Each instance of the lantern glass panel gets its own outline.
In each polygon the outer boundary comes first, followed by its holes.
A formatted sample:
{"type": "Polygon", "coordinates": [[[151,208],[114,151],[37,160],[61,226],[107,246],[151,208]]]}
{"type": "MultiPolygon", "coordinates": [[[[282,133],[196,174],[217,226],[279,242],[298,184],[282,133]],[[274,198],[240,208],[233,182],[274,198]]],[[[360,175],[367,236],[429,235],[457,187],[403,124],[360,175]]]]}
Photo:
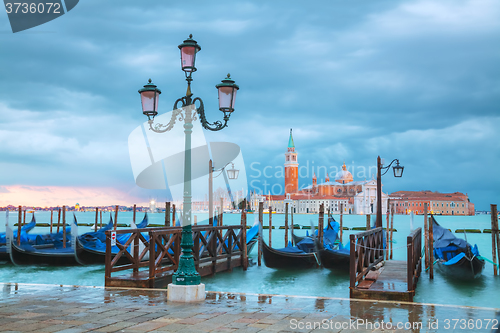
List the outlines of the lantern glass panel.
{"type": "Polygon", "coordinates": [[[404,168],[404,167],[398,165],[398,166],[393,167],[394,175],[396,177],[402,177],[403,172],[404,168]]]}
{"type": "Polygon", "coordinates": [[[236,179],[238,178],[239,170],[235,169],[228,169],[227,172],[228,178],[231,179],[236,179]]]}
{"type": "Polygon", "coordinates": [[[181,60],[182,70],[187,71],[185,72],[190,72],[194,71],[195,58],[196,54],[196,49],[195,47],[187,46],[183,46],[181,50],[181,60]]]}
{"type": "Polygon", "coordinates": [[[234,110],[234,103],[236,95],[236,90],[232,87],[220,87],[219,90],[219,109],[228,110],[234,110]]]}
{"type": "Polygon", "coordinates": [[[141,97],[142,103],[143,113],[156,113],[158,108],[158,105],[159,95],[156,91],[152,90],[153,91],[145,91],[141,92],[141,97]]]}

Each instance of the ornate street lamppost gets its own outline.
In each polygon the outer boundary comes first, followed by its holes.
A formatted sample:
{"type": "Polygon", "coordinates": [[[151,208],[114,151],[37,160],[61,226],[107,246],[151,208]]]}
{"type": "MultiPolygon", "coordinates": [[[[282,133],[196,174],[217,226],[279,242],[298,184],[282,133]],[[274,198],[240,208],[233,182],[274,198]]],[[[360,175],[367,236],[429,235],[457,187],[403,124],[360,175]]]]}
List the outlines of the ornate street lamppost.
{"type": "Polygon", "coordinates": [[[154,118],[158,113],[158,103],[161,92],[150,80],[139,92],[141,96],[143,113],[147,116],[150,129],[157,133],[163,133],[171,130],[177,120],[184,122],[185,144],[184,167],[183,225],[181,245],[182,250],[177,271],[173,274],[173,285],[200,285],[200,277],[195,268],[192,252],[193,244],[191,222],[192,213],[191,208],[191,135],[193,126],[192,122],[199,116],[203,128],[213,131],[218,131],[226,127],[234,107],[236,92],[239,88],[231,78],[229,74],[221,83],[216,85],[219,97],[219,110],[223,112],[223,121],[216,121],[210,124],[206,119],[203,102],[199,97],[193,98],[191,91],[192,74],[196,71],[195,63],[196,55],[202,48],[194,41],[191,34],[179,47],[181,54],[181,68],[185,73],[187,84],[186,95],[176,100],[174,104],[171,118],[168,124],[153,124],[154,118]],[[198,101],[198,107],[195,106],[198,101]]]}
{"type": "Polygon", "coordinates": [[[213,223],[213,178],[219,177],[220,173],[214,177],[213,172],[219,171],[223,174],[226,186],[232,203],[233,209],[235,209],[235,205],[229,183],[228,178],[232,180],[237,179],[239,174],[239,170],[234,168],[234,163],[230,162],[220,169],[216,170],[213,165],[212,159],[209,162],[209,224],[212,225],[213,223]],[[224,169],[231,163],[232,165],[231,169],[224,169]],[[227,172],[227,177],[226,175],[227,172]]]}
{"type": "Polygon", "coordinates": [[[376,227],[382,227],[382,206],[381,183],[381,176],[385,175],[388,171],[391,165],[396,161],[396,165],[393,167],[394,177],[402,177],[404,167],[399,165],[399,160],[395,159],[387,166],[382,165],[380,156],[378,156],[377,161],[377,208],[376,227]],[[382,175],[381,172],[384,168],[386,170],[382,175]]]}

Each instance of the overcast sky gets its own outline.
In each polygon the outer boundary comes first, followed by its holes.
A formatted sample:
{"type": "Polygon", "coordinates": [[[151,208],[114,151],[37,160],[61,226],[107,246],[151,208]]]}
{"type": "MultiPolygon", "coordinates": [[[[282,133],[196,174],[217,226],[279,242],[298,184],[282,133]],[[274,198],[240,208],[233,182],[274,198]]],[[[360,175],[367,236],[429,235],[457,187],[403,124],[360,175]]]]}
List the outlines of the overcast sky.
{"type": "Polygon", "coordinates": [[[127,139],[132,130],[144,122],[138,91],[151,77],[161,90],[160,113],[170,111],[175,100],[184,95],[186,87],[177,46],[191,33],[202,49],[198,55],[192,88],[194,95],[203,98],[209,121],[220,119],[215,86],[229,72],[240,88],[229,127],[219,132],[205,132],[207,141],[229,141],[240,145],[251,189],[263,189],[264,179],[270,184],[283,184],[283,178],[273,176],[283,164],[291,127],[300,165],[307,166],[298,186],[310,185],[314,170],[320,182],[326,177],[319,165],[333,171],[345,162],[358,181],[372,176],[361,171],[375,165],[378,154],[389,161],[397,157],[405,167],[403,178],[397,180],[388,173],[383,177],[384,193],[402,190],[425,190],[467,193],[477,209],[487,210],[490,203],[500,203],[500,111],[500,2],[496,0],[378,1],[189,1],[108,1],[84,0],[68,13],[50,22],[22,32],[13,34],[5,11],[0,17],[0,205],[125,204],[142,203],[152,197],[165,201],[166,192],[141,189],[135,183],[130,162],[127,139]],[[258,175],[267,165],[274,170],[270,179],[258,175]]]}

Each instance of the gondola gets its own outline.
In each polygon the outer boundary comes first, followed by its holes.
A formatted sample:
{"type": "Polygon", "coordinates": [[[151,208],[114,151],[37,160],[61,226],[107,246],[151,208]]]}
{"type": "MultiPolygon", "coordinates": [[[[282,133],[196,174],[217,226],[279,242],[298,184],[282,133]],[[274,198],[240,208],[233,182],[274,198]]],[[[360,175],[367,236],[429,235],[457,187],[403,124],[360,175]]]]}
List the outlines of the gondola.
{"type": "Polygon", "coordinates": [[[265,265],[271,268],[282,268],[295,269],[310,268],[319,266],[319,261],[317,254],[314,250],[314,241],[310,238],[306,238],[293,247],[289,246],[281,249],[276,249],[269,247],[262,239],[262,253],[265,265]]]}
{"type": "MultiPolygon", "coordinates": [[[[36,225],[36,221],[33,213],[31,222],[21,227],[21,242],[23,243],[33,241],[33,237],[28,237],[28,232],[32,230],[36,225]]],[[[0,234],[0,261],[10,261],[10,256],[7,250],[7,236],[5,231],[0,234]]],[[[17,241],[17,235],[18,231],[17,229],[13,231],[13,239],[17,241]]]]}
{"type": "MultiPolygon", "coordinates": [[[[111,215],[109,223],[97,231],[84,234],[75,238],[74,256],[77,262],[83,265],[100,264],[105,264],[106,242],[106,238],[105,231],[110,230],[113,226],[113,221],[111,215]]],[[[117,241],[121,244],[125,244],[132,234],[128,233],[117,236],[117,241]]],[[[134,227],[139,229],[146,228],[148,224],[148,217],[146,213],[141,223],[134,227]]],[[[122,256],[117,263],[120,265],[130,263],[126,256],[122,256]]],[[[116,255],[120,251],[116,245],[112,249],[112,255],[116,255]]]]}
{"type": "MultiPolygon", "coordinates": [[[[299,236],[295,235],[294,230],[294,228],[293,227],[291,231],[293,243],[296,244],[297,244],[301,241],[306,238],[313,238],[315,237],[312,235],[316,235],[318,234],[317,228],[314,233],[315,234],[311,235],[301,236],[299,236]]],[[[324,229],[324,233],[326,230],[333,229],[333,224],[336,223],[338,224],[332,216],[331,215],[328,219],[328,224],[324,229]]]]}
{"type": "Polygon", "coordinates": [[[434,256],[437,260],[437,270],[444,275],[456,279],[464,280],[476,278],[481,275],[485,262],[480,257],[477,245],[472,246],[465,240],[457,238],[449,229],[444,228],[438,224],[433,215],[430,214],[433,222],[434,252],[434,256]]]}
{"type": "MultiPolygon", "coordinates": [[[[19,245],[14,241],[10,241],[10,260],[16,265],[38,265],[36,264],[59,266],[70,266],[78,264],[74,256],[74,252],[72,248],[72,243],[68,236],[70,236],[71,231],[66,231],[66,247],[64,247],[62,232],[53,234],[44,235],[42,236],[38,235],[34,244],[26,242],[19,245]]],[[[76,217],[74,217],[74,222],[71,228],[75,228],[74,233],[76,233],[77,224],[76,223],[76,217]]]]}
{"type": "Polygon", "coordinates": [[[318,251],[320,258],[321,265],[326,268],[330,269],[349,270],[350,260],[350,253],[349,249],[343,248],[341,249],[321,249],[318,251]]]}
{"type": "Polygon", "coordinates": [[[344,248],[340,242],[338,238],[338,234],[340,227],[338,223],[334,220],[329,223],[329,227],[331,227],[331,230],[326,230],[324,231],[334,234],[329,239],[329,243],[324,242],[322,245],[316,237],[315,242],[318,253],[320,260],[322,266],[329,269],[333,269],[348,270],[350,262],[350,252],[349,248],[344,248]]]}
{"type": "MultiPolygon", "coordinates": [[[[271,248],[262,240],[262,252],[266,266],[272,268],[309,268],[320,265],[320,259],[318,255],[314,236],[304,236],[298,241],[294,247],[290,245],[284,248],[278,249],[271,248]]],[[[328,226],[323,230],[323,242],[324,246],[331,247],[335,247],[335,242],[338,237],[338,223],[331,217],[330,217],[328,226]],[[337,226],[335,230],[335,225],[337,226]]],[[[292,237],[293,235],[293,228],[292,230],[292,237]]]]}
{"type": "Polygon", "coordinates": [[[246,234],[247,244],[247,255],[251,253],[252,249],[254,248],[258,241],[259,233],[259,223],[255,224],[248,230],[246,234]]]}

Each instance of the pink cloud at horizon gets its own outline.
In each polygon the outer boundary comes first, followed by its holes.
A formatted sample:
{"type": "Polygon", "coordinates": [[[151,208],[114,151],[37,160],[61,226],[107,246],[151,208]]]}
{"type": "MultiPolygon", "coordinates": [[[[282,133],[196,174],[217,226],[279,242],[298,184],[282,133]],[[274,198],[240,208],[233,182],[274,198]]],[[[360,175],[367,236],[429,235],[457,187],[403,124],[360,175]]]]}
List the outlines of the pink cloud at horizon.
{"type": "Polygon", "coordinates": [[[63,206],[61,205],[73,206],[78,203],[82,206],[100,206],[119,205],[130,206],[135,203],[139,206],[145,206],[150,205],[142,198],[136,197],[125,192],[109,187],[76,187],[52,186],[8,185],[10,186],[0,186],[0,206],[15,205],[42,207],[63,206]]]}

